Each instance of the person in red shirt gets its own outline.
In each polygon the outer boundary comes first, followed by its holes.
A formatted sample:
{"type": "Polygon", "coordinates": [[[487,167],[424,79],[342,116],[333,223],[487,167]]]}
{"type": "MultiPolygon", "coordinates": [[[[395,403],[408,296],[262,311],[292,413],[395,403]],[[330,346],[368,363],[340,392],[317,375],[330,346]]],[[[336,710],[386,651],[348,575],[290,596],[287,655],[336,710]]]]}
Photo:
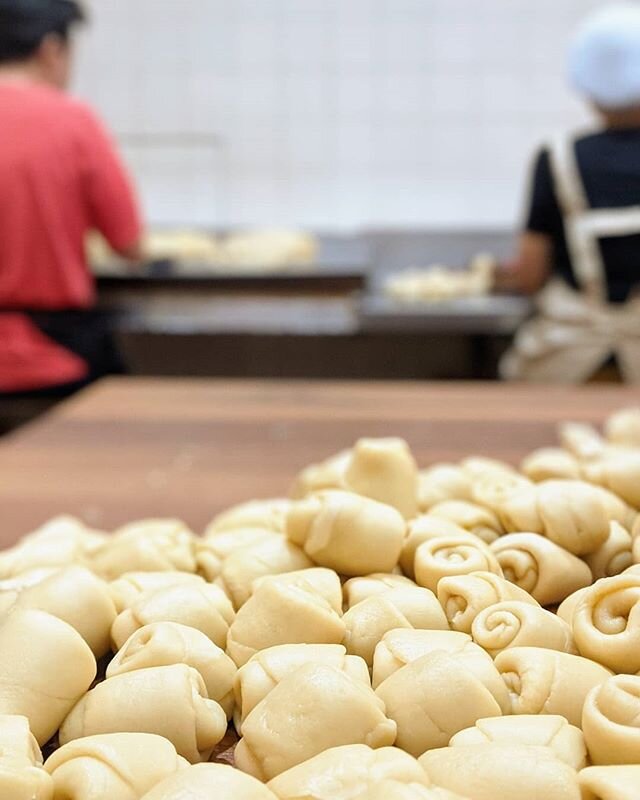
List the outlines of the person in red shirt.
{"type": "Polygon", "coordinates": [[[85,244],[88,231],[97,230],[116,253],[136,263],[141,257],[142,224],[130,180],[104,127],[88,107],[65,93],[70,77],[72,57],[71,31],[85,19],[81,5],[75,0],[0,0],[0,392],[8,393],[47,389],[66,390],[119,369],[119,359],[104,315],[95,310],[95,284],[87,263],[85,244]]]}

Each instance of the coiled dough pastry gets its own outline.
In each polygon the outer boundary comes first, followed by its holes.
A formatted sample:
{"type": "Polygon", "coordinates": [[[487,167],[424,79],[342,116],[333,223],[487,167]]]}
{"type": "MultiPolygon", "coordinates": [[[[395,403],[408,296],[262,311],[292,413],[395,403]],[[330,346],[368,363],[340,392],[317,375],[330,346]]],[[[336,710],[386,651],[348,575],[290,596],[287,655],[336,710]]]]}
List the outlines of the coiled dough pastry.
{"type": "Polygon", "coordinates": [[[623,766],[606,766],[588,767],[580,772],[578,777],[582,793],[582,800],[636,800],[640,783],[640,765],[627,765],[623,766]]]}
{"type": "Polygon", "coordinates": [[[604,454],[601,458],[588,463],[583,466],[584,476],[587,480],[609,489],[627,503],[636,509],[640,507],[640,490],[637,485],[640,478],[640,452],[638,449],[604,454]]]}
{"type": "Polygon", "coordinates": [[[533,533],[518,533],[508,535],[495,542],[491,547],[504,573],[504,577],[526,591],[543,606],[559,603],[575,591],[591,584],[592,576],[589,567],[581,560],[543,536],[533,533]]]}
{"type": "Polygon", "coordinates": [[[437,785],[462,794],[466,794],[474,800],[523,800],[523,789],[528,797],[549,800],[581,800],[577,774],[574,769],[558,759],[546,748],[511,744],[487,744],[468,747],[451,747],[428,751],[420,758],[420,762],[433,782],[437,785]]]}
{"type": "Polygon", "coordinates": [[[475,618],[472,628],[473,640],[495,658],[503,650],[514,647],[539,647],[569,653],[577,653],[573,640],[571,628],[568,624],[554,614],[539,607],[517,601],[506,601],[494,605],[484,610],[475,618]]]}
{"type": "Polygon", "coordinates": [[[341,644],[344,638],[345,628],[343,620],[324,598],[315,591],[308,591],[301,587],[275,581],[264,581],[239,611],[229,630],[227,651],[238,667],[247,663],[251,657],[260,651],[281,644],[341,644]]]}
{"type": "Polygon", "coordinates": [[[470,477],[460,465],[441,463],[419,472],[418,483],[418,500],[419,508],[422,512],[426,512],[435,505],[450,500],[465,500],[470,501],[472,497],[472,482],[470,477]]]}
{"type": "Polygon", "coordinates": [[[220,564],[237,550],[264,542],[284,534],[266,528],[252,527],[246,528],[234,528],[227,530],[213,531],[198,541],[197,547],[209,553],[212,558],[220,564]]]}
{"type": "Polygon", "coordinates": [[[580,654],[604,665],[616,672],[640,673],[640,576],[633,573],[627,573],[619,576],[599,580],[580,597],[573,614],[572,623],[574,638],[580,654]]]}
{"type": "Polygon", "coordinates": [[[558,607],[556,612],[558,617],[559,617],[572,627],[573,623],[573,614],[582,596],[591,588],[588,586],[578,590],[567,597],[558,607]]]}
{"type": "Polygon", "coordinates": [[[612,444],[627,447],[640,447],[640,407],[628,407],[620,410],[610,415],[605,422],[604,430],[607,441],[612,444]]]}
{"type": "Polygon", "coordinates": [[[548,748],[554,756],[576,770],[584,768],[587,762],[587,752],[583,734],[580,729],[569,724],[563,716],[520,715],[490,718],[477,721],[475,727],[466,729],[454,735],[450,742],[450,747],[462,747],[486,744],[518,744],[548,748]]]}
{"type": "Polygon", "coordinates": [[[505,650],[496,657],[495,664],[510,692],[512,714],[547,714],[564,716],[573,726],[581,727],[583,706],[588,693],[612,675],[607,669],[592,661],[578,656],[541,648],[524,647],[505,650]]]}
{"type": "Polygon", "coordinates": [[[209,698],[219,703],[230,720],[234,706],[233,686],[237,670],[233,661],[202,632],[194,628],[171,622],[160,622],[144,626],[131,635],[112,660],[106,670],[106,677],[110,678],[141,669],[178,664],[184,664],[195,669],[202,676],[209,698]]]}
{"type": "Polygon", "coordinates": [[[495,674],[487,681],[487,670],[484,664],[481,670],[476,669],[478,659],[436,651],[412,661],[387,678],[375,691],[384,703],[388,715],[397,725],[397,746],[416,756],[430,749],[446,746],[455,733],[473,725],[479,719],[508,713],[509,700],[499,676],[495,674]]]}
{"type": "Polygon", "coordinates": [[[114,580],[126,572],[145,571],[172,571],[195,572],[197,567],[195,556],[195,536],[184,523],[178,520],[144,520],[128,524],[118,530],[98,549],[92,555],[90,568],[106,580],[114,580]]]}
{"type": "Polygon", "coordinates": [[[351,459],[351,449],[340,452],[318,463],[311,464],[304,468],[296,478],[290,492],[291,498],[299,500],[315,493],[330,489],[345,489],[345,474],[351,459]]]}
{"type": "Polygon", "coordinates": [[[284,533],[286,516],[291,506],[291,500],[284,498],[274,498],[265,500],[255,500],[239,504],[224,511],[214,518],[205,531],[205,537],[222,532],[247,528],[260,528],[280,533],[284,533]]]}
{"type": "Polygon", "coordinates": [[[181,771],[162,781],[140,800],[191,800],[279,800],[276,796],[262,783],[232,767],[219,764],[198,764],[181,771]]]}
{"type": "Polygon", "coordinates": [[[391,747],[373,749],[363,744],[352,744],[333,748],[319,754],[279,775],[269,782],[269,788],[282,800],[295,800],[312,797],[316,800],[351,800],[368,796],[368,792],[383,781],[391,781],[395,784],[429,786],[429,781],[425,772],[416,759],[401,750],[391,747]]]}
{"type": "Polygon", "coordinates": [[[39,610],[15,610],[0,620],[0,714],[27,716],[32,733],[41,747],[54,735],[66,716],[89,688],[96,675],[97,669],[93,653],[77,631],[64,621],[39,610]]]}
{"type": "Polygon", "coordinates": [[[163,779],[188,766],[187,762],[178,755],[173,745],[163,737],[145,733],[115,733],[78,739],[63,746],[47,759],[45,768],[53,779],[55,797],[70,800],[137,800],[163,779]]]}
{"type": "Polygon", "coordinates": [[[631,534],[616,521],[611,521],[610,526],[610,534],[605,543],[594,553],[584,559],[590,568],[594,579],[612,577],[623,572],[634,562],[632,553],[633,541],[631,534]]]}
{"type": "Polygon", "coordinates": [[[223,738],[227,729],[227,717],[219,704],[208,698],[203,680],[197,671],[185,665],[173,665],[138,670],[113,677],[99,684],[85,695],[71,711],[60,728],[59,737],[61,746],[76,739],[102,734],[128,732],[153,733],[165,737],[174,745],[179,754],[192,763],[207,760],[216,744],[223,738]]]}
{"type": "Polygon", "coordinates": [[[118,614],[124,610],[133,606],[142,594],[168,588],[176,585],[195,584],[202,586],[205,582],[204,578],[196,574],[181,572],[133,572],[126,573],[109,584],[111,595],[118,614]]]}
{"type": "Polygon", "coordinates": [[[295,644],[277,646],[258,652],[238,671],[234,684],[234,693],[237,711],[234,720],[236,729],[240,734],[243,720],[281,681],[306,664],[324,664],[344,672],[355,680],[370,686],[370,678],[366,663],[359,657],[347,655],[345,648],[341,645],[319,644],[295,644]]]}
{"type": "Polygon", "coordinates": [[[565,422],[558,425],[558,436],[562,447],[581,461],[590,460],[602,454],[606,449],[606,442],[594,426],[588,424],[572,422],[565,422]]]}
{"type": "Polygon", "coordinates": [[[330,748],[348,744],[364,744],[376,748],[393,745],[396,737],[396,723],[386,717],[383,702],[377,698],[372,689],[341,671],[323,664],[306,664],[280,682],[252,711],[245,719],[242,728],[243,736],[235,750],[236,765],[242,770],[263,780],[270,780],[285,771],[330,748]]]}
{"type": "Polygon", "coordinates": [[[120,613],[114,622],[111,631],[111,637],[118,650],[137,629],[156,622],[175,622],[196,628],[204,633],[220,648],[226,648],[227,634],[235,616],[231,602],[221,588],[207,583],[195,584],[176,585],[142,594],[132,606],[120,613]]]}
{"type": "Polygon", "coordinates": [[[342,588],[344,598],[344,602],[347,609],[373,596],[381,594],[391,589],[406,587],[415,587],[416,585],[414,581],[400,574],[376,573],[371,575],[357,578],[352,578],[345,582],[342,588]]]}
{"type": "Polygon", "coordinates": [[[505,533],[504,529],[497,515],[489,509],[469,501],[457,500],[449,500],[436,504],[429,509],[429,515],[443,518],[455,523],[465,530],[481,539],[486,543],[490,544],[505,533]]]}
{"type": "Polygon", "coordinates": [[[266,582],[271,582],[279,585],[296,587],[304,591],[316,593],[325,599],[336,613],[341,615],[343,606],[342,597],[342,586],[339,577],[335,571],[325,568],[316,567],[262,578],[255,580],[253,586],[254,591],[266,582]]]}
{"type": "Polygon", "coordinates": [[[425,514],[409,522],[406,536],[400,558],[400,565],[404,574],[415,579],[415,557],[418,547],[424,543],[433,539],[445,537],[460,538],[465,539],[471,542],[476,542],[478,538],[471,534],[459,525],[446,518],[429,514],[425,514]]]}
{"type": "Polygon", "coordinates": [[[391,572],[398,563],[404,539],[406,527],[405,520],[395,508],[352,493],[328,490],[309,497],[295,504],[287,517],[287,535],[291,541],[302,547],[310,558],[319,565],[328,567],[343,575],[360,576],[378,572],[391,572]]]}
{"type": "Polygon", "coordinates": [[[541,448],[529,454],[523,461],[521,465],[521,471],[527,478],[537,483],[552,479],[579,479],[581,475],[581,469],[579,460],[566,450],[559,448],[541,448]]]}
{"type": "Polygon", "coordinates": [[[30,731],[28,719],[24,716],[8,715],[0,715],[0,797],[10,800],[53,800],[53,784],[50,777],[42,768],[42,757],[38,744],[30,731]]]}
{"type": "Polygon", "coordinates": [[[482,610],[498,603],[512,600],[538,606],[537,601],[526,591],[514,583],[494,573],[488,572],[475,572],[469,574],[442,578],[439,582],[437,588],[438,599],[445,612],[449,624],[453,630],[471,633],[473,621],[482,610]]]}
{"type": "Polygon", "coordinates": [[[582,726],[587,746],[592,763],[598,765],[623,764],[640,764],[640,677],[633,675],[619,675],[610,678],[592,690],[587,697],[584,706],[582,718],[582,726]]]}
{"type": "Polygon", "coordinates": [[[447,619],[433,592],[417,587],[398,587],[369,598],[354,606],[345,613],[343,620],[346,629],[344,641],[348,653],[361,657],[371,668],[375,649],[385,633],[395,629],[408,628],[435,630],[449,630],[447,619]]]}
{"type": "Polygon", "coordinates": [[[416,581],[419,585],[436,592],[439,582],[442,578],[482,571],[491,572],[502,577],[502,570],[498,561],[490,547],[477,537],[471,540],[471,534],[466,535],[470,538],[457,536],[445,536],[428,540],[421,544],[416,551],[414,564],[416,581]]]}

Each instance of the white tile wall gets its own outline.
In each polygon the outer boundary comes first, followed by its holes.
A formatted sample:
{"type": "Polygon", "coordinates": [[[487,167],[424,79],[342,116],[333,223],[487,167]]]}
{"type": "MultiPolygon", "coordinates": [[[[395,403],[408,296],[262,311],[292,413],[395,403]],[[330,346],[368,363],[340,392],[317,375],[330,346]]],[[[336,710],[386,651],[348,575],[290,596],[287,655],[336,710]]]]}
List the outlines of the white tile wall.
{"type": "Polygon", "coordinates": [[[367,226],[474,227],[512,225],[520,215],[526,172],[534,149],[557,130],[585,124],[586,113],[564,84],[564,53],[569,32],[582,15],[605,0],[91,0],[94,24],[82,40],[76,89],[102,112],[118,137],[139,183],[149,219],[154,223],[211,225],[274,224],[340,229],[367,226]],[[131,138],[142,133],[151,135],[150,145],[131,138]],[[188,134],[209,136],[211,144],[192,138],[188,134]]]}

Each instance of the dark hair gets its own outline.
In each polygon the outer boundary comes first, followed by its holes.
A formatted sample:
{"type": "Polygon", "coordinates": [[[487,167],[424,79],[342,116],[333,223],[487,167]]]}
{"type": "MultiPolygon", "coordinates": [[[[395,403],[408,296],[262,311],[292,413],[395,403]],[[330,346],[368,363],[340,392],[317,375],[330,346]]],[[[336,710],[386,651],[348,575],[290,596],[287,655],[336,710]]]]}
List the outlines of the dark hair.
{"type": "Polygon", "coordinates": [[[78,0],[0,0],[0,63],[26,60],[37,51],[45,37],[54,33],[66,41],[73,25],[85,20],[85,14],[78,0]]]}

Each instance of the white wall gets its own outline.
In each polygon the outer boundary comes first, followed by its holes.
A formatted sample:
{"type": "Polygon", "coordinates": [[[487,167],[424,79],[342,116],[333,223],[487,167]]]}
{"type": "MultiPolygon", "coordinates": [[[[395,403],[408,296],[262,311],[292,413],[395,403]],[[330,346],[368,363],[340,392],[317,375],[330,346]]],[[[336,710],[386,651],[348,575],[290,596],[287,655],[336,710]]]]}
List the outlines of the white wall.
{"type": "Polygon", "coordinates": [[[604,0],[92,0],[93,24],[82,45],[76,89],[99,109],[120,139],[140,183],[148,215],[155,223],[254,224],[296,224],[329,229],[362,226],[477,227],[511,225],[518,218],[526,169],[534,148],[557,130],[584,123],[586,113],[564,86],[564,51],[570,30],[585,11],[602,4],[604,0]]]}

